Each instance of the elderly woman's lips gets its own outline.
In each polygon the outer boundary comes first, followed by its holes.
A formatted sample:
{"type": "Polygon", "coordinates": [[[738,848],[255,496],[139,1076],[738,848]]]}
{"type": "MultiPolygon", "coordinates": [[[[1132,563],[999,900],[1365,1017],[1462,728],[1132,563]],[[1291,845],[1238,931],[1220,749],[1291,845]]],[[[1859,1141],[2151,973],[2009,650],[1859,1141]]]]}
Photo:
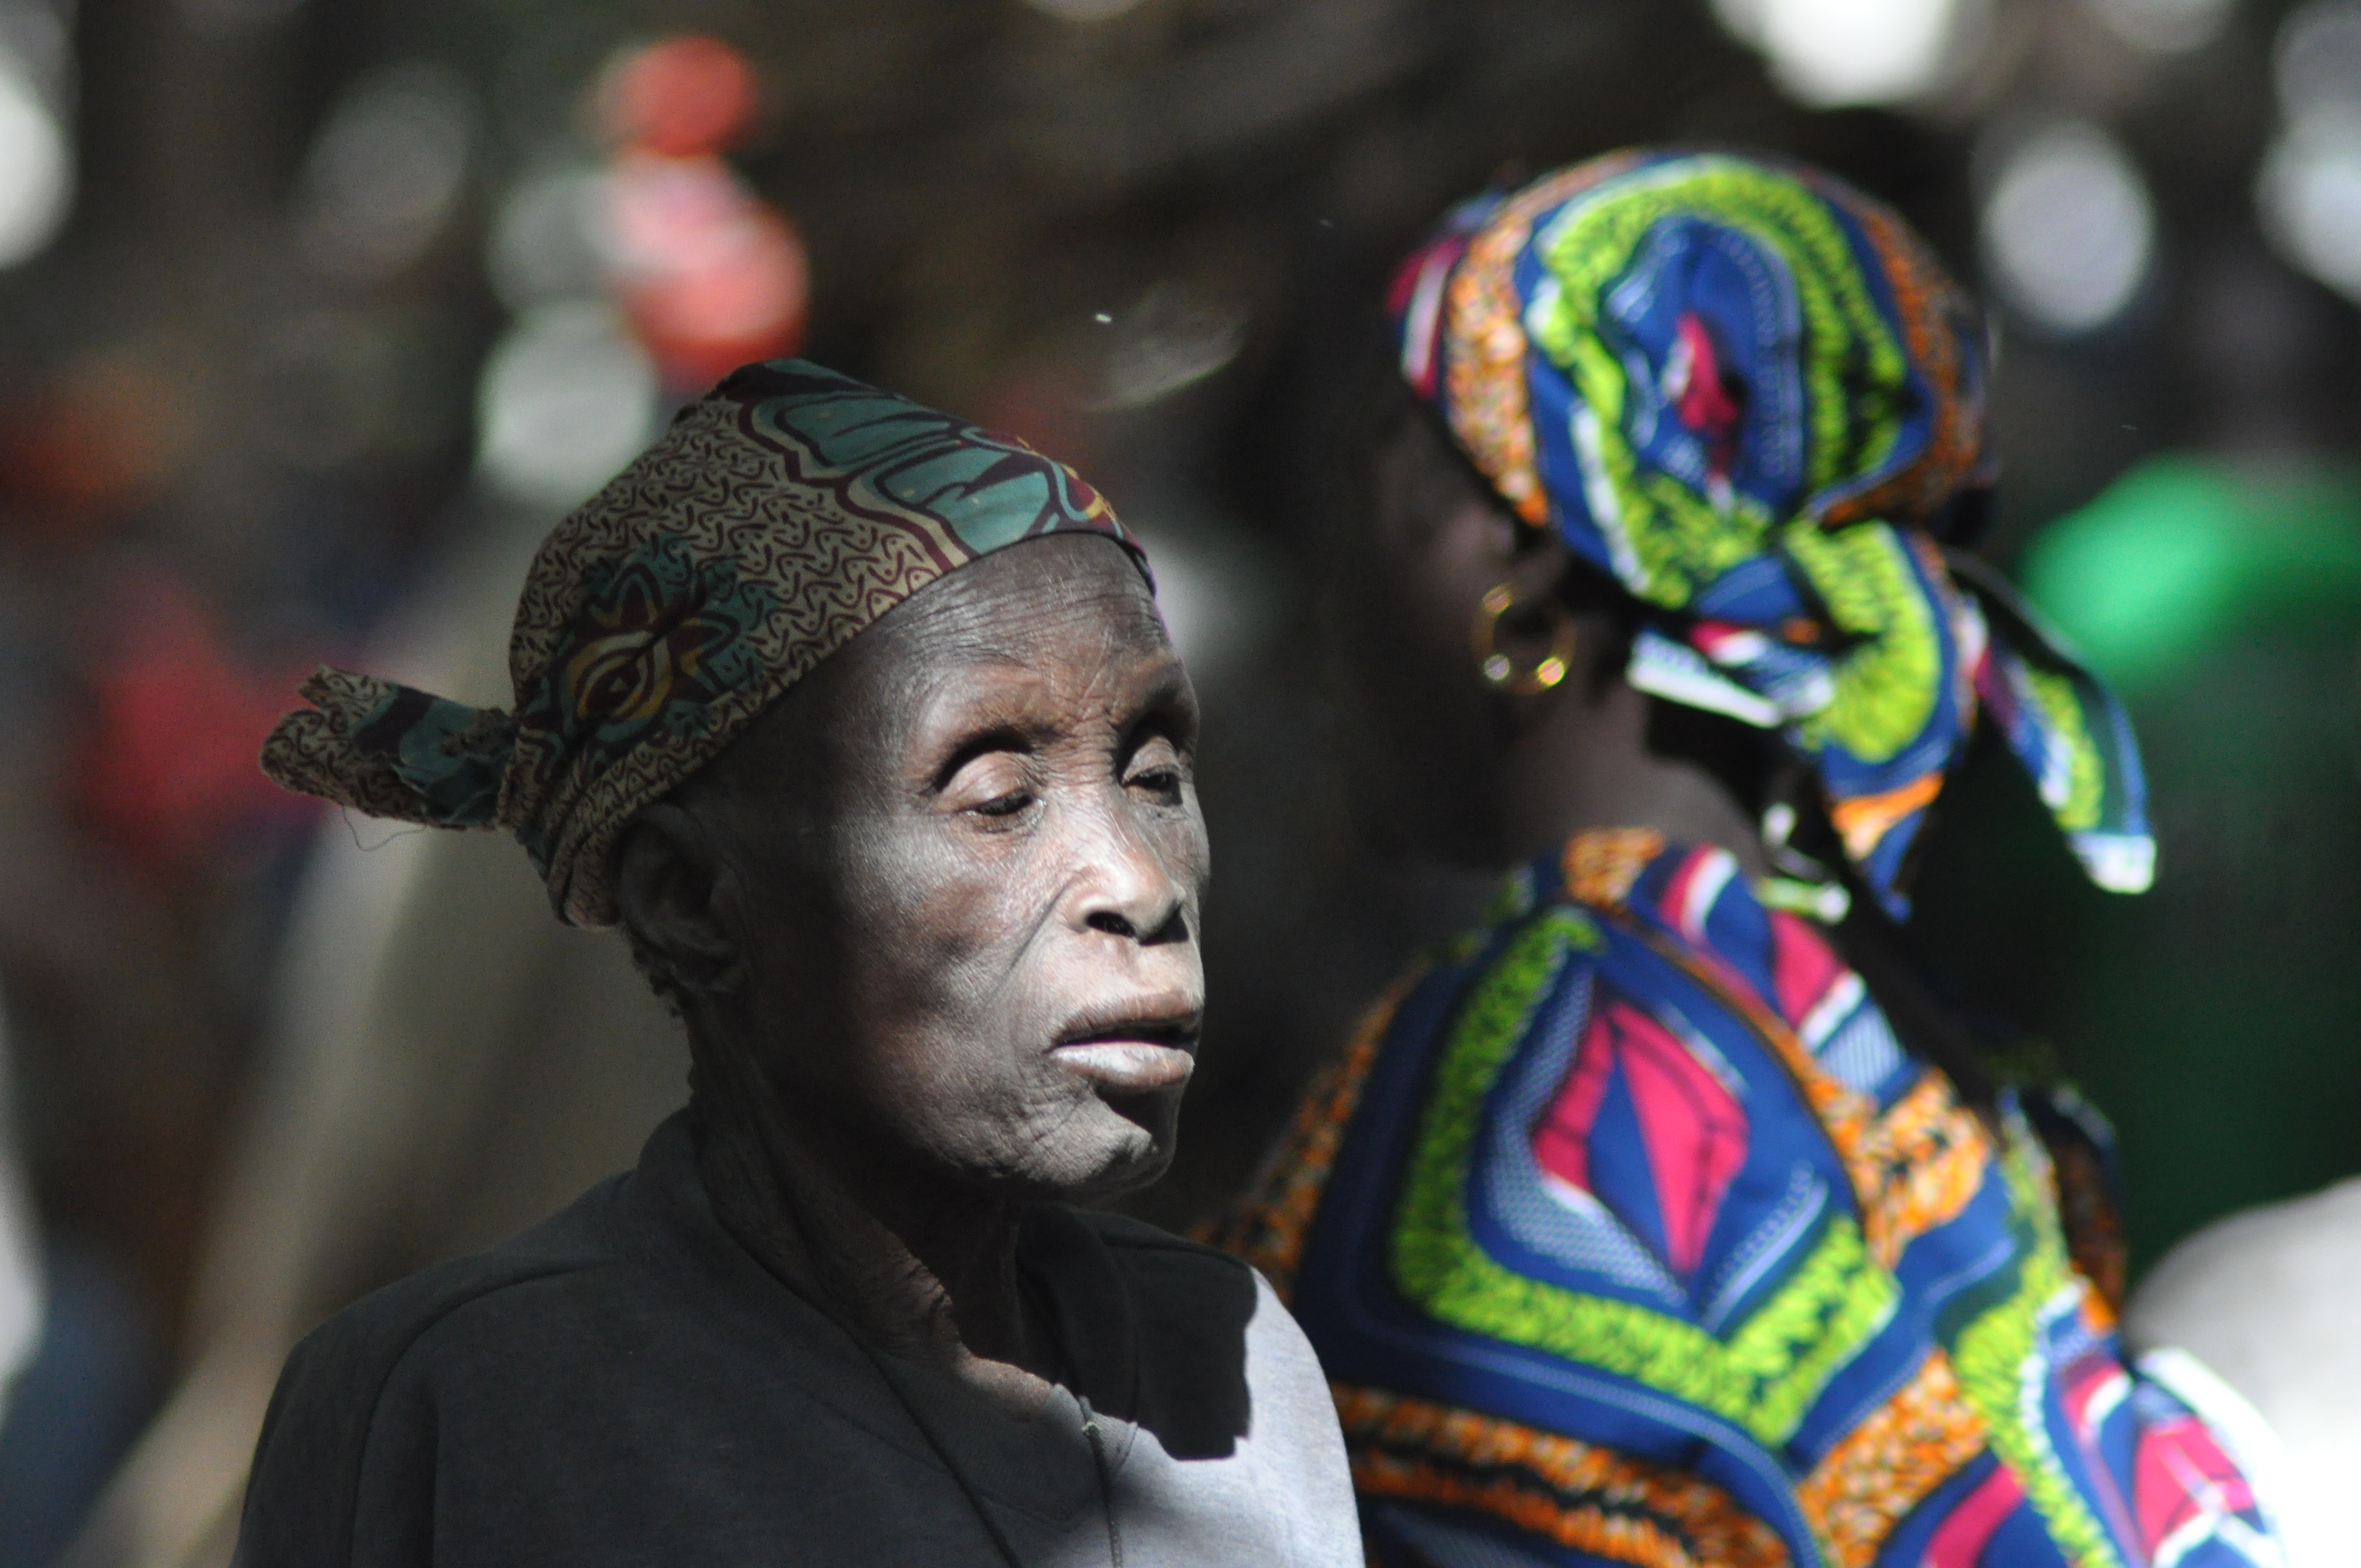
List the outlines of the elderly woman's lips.
{"type": "Polygon", "coordinates": [[[1138,1040],[1093,1040],[1061,1044],[1051,1048],[1050,1055],[1062,1068],[1109,1088],[1126,1092],[1142,1092],[1175,1086],[1185,1082],[1193,1069],[1193,1057],[1189,1051],[1174,1046],[1138,1040]]]}

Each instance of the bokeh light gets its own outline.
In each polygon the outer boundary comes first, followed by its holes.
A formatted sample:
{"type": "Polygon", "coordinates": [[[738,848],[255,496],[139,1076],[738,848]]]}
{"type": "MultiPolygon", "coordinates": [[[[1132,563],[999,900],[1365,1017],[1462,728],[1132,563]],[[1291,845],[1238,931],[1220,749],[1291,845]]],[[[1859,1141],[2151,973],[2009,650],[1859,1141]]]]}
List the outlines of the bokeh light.
{"type": "Polygon", "coordinates": [[[1166,514],[1154,495],[1126,514],[1126,526],[1135,526],[1149,554],[1155,575],[1157,609],[1175,646],[1199,682],[1235,674],[1237,660],[1253,653],[1283,609],[1273,563],[1235,522],[1216,515],[1166,514]]]}
{"type": "Polygon", "coordinates": [[[193,422],[185,385],[153,359],[121,350],[100,349],[75,356],[38,393],[0,413],[0,512],[7,516],[12,531],[58,543],[94,541],[163,491],[191,456],[193,422]]]}
{"type": "Polygon", "coordinates": [[[27,65],[14,50],[0,41],[0,268],[16,265],[41,252],[56,236],[68,214],[73,192],[73,159],[66,133],[27,65]]]}
{"type": "Polygon", "coordinates": [[[1100,408],[1111,410],[1141,409],[1218,372],[1236,356],[1246,339],[1245,313],[1196,294],[1179,285],[1167,283],[1153,288],[1127,311],[1107,313],[1106,324],[1115,338],[1105,356],[1100,408]]]}
{"type": "Polygon", "coordinates": [[[2257,180],[2257,203],[2267,235],[2289,262],[2361,303],[2361,113],[2314,113],[2285,129],[2268,152],[2257,180]]]}
{"type": "Polygon", "coordinates": [[[739,52],[719,38],[693,34],[670,39],[627,53],[610,66],[600,86],[600,109],[609,136],[617,143],[665,157],[683,158],[723,150],[734,143],[752,119],[756,104],[756,82],[750,66],[739,52]]]}
{"type": "Polygon", "coordinates": [[[551,298],[596,295],[601,286],[604,264],[598,237],[606,192],[605,180],[596,169],[568,166],[538,173],[519,182],[500,203],[490,236],[486,266],[496,295],[511,311],[551,298]]]}
{"type": "Polygon", "coordinates": [[[2003,155],[1981,215],[1982,248],[1987,271],[2005,302],[2026,319],[2055,334],[2072,334],[2092,332],[2116,320],[2130,306],[2150,269],[2155,246],[2155,218],[2145,183],[2131,158],[2107,132],[2085,121],[2052,123],[2015,142],[2003,155]]]}
{"type": "Polygon", "coordinates": [[[401,271],[429,249],[445,225],[465,187],[477,119],[475,103],[465,83],[445,68],[405,62],[366,76],[341,96],[312,146],[296,192],[294,221],[298,239],[308,258],[325,272],[357,282],[370,282],[401,271]]]}
{"type": "Polygon", "coordinates": [[[253,762],[306,664],[257,670],[235,650],[221,618],[180,583],[162,574],[134,573],[111,591],[110,623],[122,630],[93,671],[88,701],[78,716],[75,765],[81,813],[115,849],[149,876],[177,881],[251,839],[258,825],[275,819],[307,820],[315,808],[259,777],[253,762]]]}
{"type": "Polygon", "coordinates": [[[1085,24],[1107,20],[1135,9],[1142,0],[1026,0],[1034,9],[1064,21],[1085,24]]]}
{"type": "Polygon", "coordinates": [[[1767,55],[1774,79],[1794,98],[1814,107],[1905,103],[1931,93],[1960,69],[1985,27],[1984,0],[1715,0],[1716,14],[1731,33],[1767,55]]]}
{"type": "Polygon", "coordinates": [[[40,1338],[43,1315],[42,1283],[34,1212],[15,1168],[14,1099],[6,1074],[5,1053],[0,1053],[0,1116],[7,1119],[0,1124],[0,1422],[5,1422],[9,1383],[33,1353],[40,1338]]]}
{"type": "Polygon", "coordinates": [[[809,271],[801,240],[782,216],[752,196],[719,159],[632,155],[620,159],[608,177],[601,237],[615,291],[641,339],[654,355],[667,383],[682,390],[701,389],[742,363],[790,354],[800,342],[808,310],[809,271]]]}
{"type": "Polygon", "coordinates": [[[2361,6],[2349,0],[2315,0],[2291,10],[2282,23],[2274,44],[2274,74],[2280,111],[2292,123],[2323,113],[2339,113],[2361,104],[2361,6]]]}
{"type": "Polygon", "coordinates": [[[2087,0],[2091,7],[2110,28],[2135,47],[2158,54],[2185,53],[2207,47],[2220,36],[2234,8],[2235,0],[2087,0]]]}
{"type": "Polygon", "coordinates": [[[522,314],[495,347],[483,371],[478,392],[479,464],[489,487],[508,499],[555,511],[583,500],[640,452],[659,428],[661,388],[655,366],[610,308],[592,302],[561,301],[539,305],[522,314]]]}
{"type": "MultiPolygon", "coordinates": [[[[701,390],[741,364],[791,354],[800,345],[809,312],[809,266],[800,236],[782,214],[754,195],[718,153],[741,135],[756,105],[756,82],[745,58],[718,38],[692,34],[627,50],[602,73],[599,108],[617,151],[591,203],[590,236],[599,252],[606,284],[669,387],[682,392],[701,390]]],[[[518,266],[533,254],[553,272],[566,265],[566,196],[555,192],[543,198],[546,211],[517,210],[518,266]]]]}
{"type": "Polygon", "coordinates": [[[2291,265],[2361,302],[2361,6],[2345,0],[2316,0],[2291,12],[2282,24],[2275,45],[2275,76],[2282,120],[2257,171],[2254,196],[2263,227],[2274,246],[2291,265]]]}

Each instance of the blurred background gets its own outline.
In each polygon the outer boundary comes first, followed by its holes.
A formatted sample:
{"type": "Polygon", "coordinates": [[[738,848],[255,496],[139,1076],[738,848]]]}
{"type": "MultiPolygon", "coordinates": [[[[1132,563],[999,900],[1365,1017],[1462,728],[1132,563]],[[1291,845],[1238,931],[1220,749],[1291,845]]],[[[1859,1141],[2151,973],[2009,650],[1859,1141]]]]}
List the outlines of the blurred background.
{"type": "Polygon", "coordinates": [[[1389,261],[1447,203],[1483,186],[1642,139],[1744,144],[1815,159],[1900,206],[1993,306],[2004,501],[1988,550],[2128,696],[2147,751],[2163,851],[2156,891],[2127,901],[2084,885],[2014,768],[1970,765],[1928,853],[1913,941],[1931,972],[2026,1060],[2072,1078],[2118,1124],[2135,1271],[2211,1218],[2361,1170],[2361,4],[2352,0],[0,0],[0,1568],[74,1562],[219,1563],[269,1380],[292,1338],[360,1289],[523,1224],[618,1166],[681,1093],[685,1056],[607,936],[557,928],[512,845],[406,833],[280,796],[254,767],[258,740],[313,663],[339,658],[496,702],[515,586],[539,533],[649,441],[669,411],[739,361],[794,350],[1025,437],[1082,469],[1146,537],[1208,713],[1202,786],[1220,867],[1207,931],[1213,1010],[1177,1173],[1141,1207],[1183,1223],[1237,1188],[1315,1059],[1406,954],[1467,917],[1482,882],[1440,867],[1368,864],[1336,806],[1308,596],[1321,378],[1343,365],[1389,261]]]}

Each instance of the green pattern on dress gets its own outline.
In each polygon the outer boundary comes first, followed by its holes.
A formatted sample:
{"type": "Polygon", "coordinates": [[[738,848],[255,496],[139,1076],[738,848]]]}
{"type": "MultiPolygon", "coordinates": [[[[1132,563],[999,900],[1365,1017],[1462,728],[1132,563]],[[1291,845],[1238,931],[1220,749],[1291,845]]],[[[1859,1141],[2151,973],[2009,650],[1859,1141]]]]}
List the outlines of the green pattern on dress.
{"type": "Polygon", "coordinates": [[[1785,1442],[1831,1376],[1890,1319],[1899,1296],[1894,1278],[1871,1259],[1857,1223],[1849,1217],[1832,1222],[1790,1277],[1725,1341],[1687,1321],[1623,1301],[1571,1290],[1513,1274],[1487,1255],[1469,1232],[1466,1184],[1485,1101],[1572,949],[1601,950],[1604,938],[1587,916],[1561,907],[1546,910],[1515,938],[1472,991],[1444,1047],[1419,1130],[1389,1245],[1390,1275],[1406,1298],[1442,1322],[1632,1378],[1732,1421],[1772,1448],[1785,1442]]]}
{"type": "Polygon", "coordinates": [[[2012,1118],[2001,1160],[2013,1211],[2011,1224],[2020,1245],[2017,1288],[1969,1322],[1949,1347],[1961,1390],[1984,1424],[1993,1449],[2010,1467],[2055,1541],[2077,1568],[2124,1568],[2109,1536],[2059,1463],[2042,1412],[2050,1371],[2039,1350],[2043,1321],[2079,1308],[2085,1287],[2070,1267],[2048,1187],[2046,1163],[2021,1118],[2012,1118]]]}
{"type": "Polygon", "coordinates": [[[1871,294],[1850,241],[1823,198],[1789,176],[1738,160],[1708,157],[1682,161],[1658,178],[1637,177],[1569,206],[1536,237],[1535,249],[1552,276],[1534,293],[1523,323],[1531,341],[1569,377],[1598,424],[1576,434],[1593,479],[1612,491],[1612,516],[1594,499],[1594,520],[1626,546],[1640,576],[1624,579],[1639,596],[1664,609],[1684,609],[1702,588],[1761,550],[1773,523],[1768,509],[1741,494],[1728,497],[1725,509],[1674,476],[1642,465],[1624,433],[1628,372],[1602,333],[1601,306],[1632,265],[1651,229],[1663,219],[1698,212],[1748,236],[1789,263],[1805,344],[1797,357],[1804,378],[1806,491],[1810,494],[1884,465],[1900,438],[1907,411],[1909,367],[1905,353],[1871,294]]]}

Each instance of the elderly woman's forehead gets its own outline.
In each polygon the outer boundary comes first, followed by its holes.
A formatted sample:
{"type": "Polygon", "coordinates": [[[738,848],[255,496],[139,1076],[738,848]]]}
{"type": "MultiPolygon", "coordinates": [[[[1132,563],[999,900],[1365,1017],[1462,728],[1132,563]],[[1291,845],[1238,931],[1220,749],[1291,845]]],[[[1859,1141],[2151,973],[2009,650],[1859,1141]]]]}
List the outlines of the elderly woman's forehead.
{"type": "Polygon", "coordinates": [[[1127,641],[1147,634],[1160,641],[1163,630],[1147,582],[1124,548],[1093,537],[1047,538],[997,553],[935,583],[887,614],[873,629],[873,647],[891,647],[905,659],[965,659],[979,652],[1038,642],[1049,633],[1068,634],[1080,624],[1127,641]]]}
{"type": "Polygon", "coordinates": [[[1080,537],[1045,540],[1002,551],[935,583],[888,612],[785,693],[756,724],[763,739],[752,749],[802,767],[848,762],[851,755],[906,738],[909,725],[945,694],[977,687],[984,666],[1051,673],[1063,663],[1095,679],[1124,662],[1109,656],[1126,649],[1179,669],[1144,578],[1121,547],[1080,537]]]}

